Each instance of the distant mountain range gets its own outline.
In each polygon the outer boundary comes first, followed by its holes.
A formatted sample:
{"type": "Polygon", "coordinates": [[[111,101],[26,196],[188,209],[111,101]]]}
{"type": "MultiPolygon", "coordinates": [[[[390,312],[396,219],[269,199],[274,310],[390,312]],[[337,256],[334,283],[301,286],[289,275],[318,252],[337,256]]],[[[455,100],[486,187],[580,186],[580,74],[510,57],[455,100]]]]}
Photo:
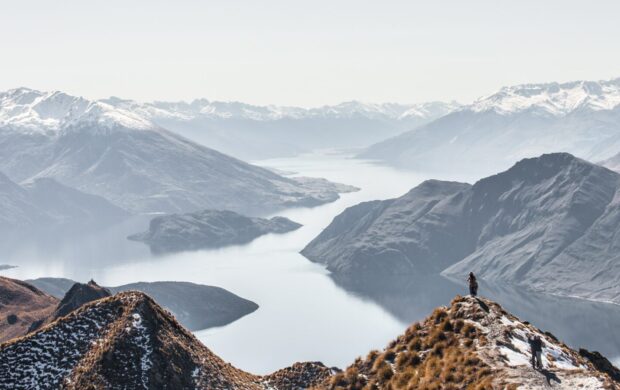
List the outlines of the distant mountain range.
{"type": "Polygon", "coordinates": [[[149,120],[206,146],[239,158],[251,160],[285,156],[292,156],[317,149],[363,147],[419,126],[444,115],[460,106],[456,103],[435,102],[416,104],[367,104],[355,101],[309,109],[296,107],[276,106],[258,106],[237,102],[222,102],[199,99],[189,102],[161,102],[143,103],[117,98],[110,98],[102,101],[123,110],[136,113],[149,120]]]}
{"type": "Polygon", "coordinates": [[[0,387],[11,388],[82,389],[86,388],[201,389],[267,390],[393,388],[542,388],[551,382],[562,384],[562,388],[601,389],[619,389],[620,371],[600,354],[584,350],[574,351],[553,336],[512,315],[496,303],[485,299],[457,296],[448,307],[439,307],[425,320],[414,324],[381,351],[370,351],[366,357],[357,359],[344,371],[329,368],[318,362],[297,363],[267,376],[250,374],[225,362],[197,339],[151,298],[140,292],[128,291],[87,303],[43,328],[22,337],[0,344],[0,387]],[[536,370],[530,368],[528,338],[535,336],[541,338],[544,369],[536,370]]]}
{"type": "Polygon", "coordinates": [[[135,213],[195,211],[201,209],[228,209],[249,214],[264,213],[291,206],[313,206],[338,199],[338,192],[353,190],[323,180],[285,178],[269,170],[257,167],[197,144],[167,130],[134,112],[113,106],[102,101],[92,101],[58,92],[46,93],[23,88],[0,93],[0,170],[16,183],[32,182],[40,178],[51,178],[64,185],[88,194],[96,195],[129,212],[135,213]]]}
{"type": "Polygon", "coordinates": [[[311,260],[324,264],[334,273],[358,280],[400,280],[407,275],[418,276],[442,274],[462,280],[471,270],[485,280],[510,284],[547,293],[620,303],[620,287],[617,282],[620,275],[620,201],[620,174],[562,152],[521,161],[505,172],[483,179],[473,185],[432,180],[423,183],[400,198],[382,201],[367,202],[351,207],[335,218],[325,230],[303,249],[302,254],[311,260]]]}
{"type": "Polygon", "coordinates": [[[462,171],[483,175],[506,168],[521,159],[551,152],[567,152],[596,163],[620,152],[620,79],[605,81],[581,81],[564,83],[531,84],[506,87],[491,95],[477,100],[427,124],[376,144],[360,153],[359,157],[381,160],[389,164],[405,168],[423,170],[452,171],[457,168],[462,171]]]}

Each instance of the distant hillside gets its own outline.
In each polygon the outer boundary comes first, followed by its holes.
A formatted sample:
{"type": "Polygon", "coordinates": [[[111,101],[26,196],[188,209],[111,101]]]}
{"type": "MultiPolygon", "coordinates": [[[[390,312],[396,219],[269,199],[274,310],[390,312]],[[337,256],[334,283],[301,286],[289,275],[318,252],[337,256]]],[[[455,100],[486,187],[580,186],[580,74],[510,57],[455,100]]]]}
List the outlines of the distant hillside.
{"type": "Polygon", "coordinates": [[[474,185],[436,181],[427,181],[400,198],[384,201],[366,202],[348,209],[334,219],[332,223],[303,250],[302,254],[313,261],[325,264],[334,273],[364,280],[400,278],[406,275],[419,276],[442,273],[462,280],[471,271],[486,280],[512,284],[554,294],[620,302],[620,288],[617,281],[620,276],[620,201],[620,174],[563,153],[557,153],[521,161],[505,172],[480,180],[474,185]]]}
{"type": "Polygon", "coordinates": [[[73,225],[102,225],[112,222],[118,222],[129,215],[126,211],[112,204],[103,198],[98,196],[87,194],[61,184],[51,178],[42,178],[20,185],[12,181],[5,175],[0,172],[0,231],[44,229],[51,230],[60,226],[73,225]]]}
{"type": "Polygon", "coordinates": [[[504,169],[524,158],[552,152],[567,152],[591,161],[599,161],[609,158],[620,151],[620,79],[601,81],[579,81],[564,83],[530,84],[506,87],[493,94],[463,107],[420,127],[373,145],[359,155],[364,158],[377,159],[392,165],[417,170],[451,172],[455,171],[482,176],[504,169]]]}
{"type": "Polygon", "coordinates": [[[14,182],[21,183],[43,178],[51,178],[62,184],[86,193],[101,196],[116,206],[133,213],[166,212],[185,212],[203,209],[226,209],[249,214],[265,214],[278,209],[295,206],[314,206],[338,199],[338,193],[352,188],[320,180],[286,178],[266,169],[254,166],[198,144],[165,129],[135,112],[100,101],[93,101],[59,92],[44,92],[21,88],[0,93],[0,170],[14,182]]]}
{"type": "Polygon", "coordinates": [[[265,218],[249,217],[228,210],[205,210],[192,213],[176,214],[155,217],[150,221],[148,231],[131,235],[127,239],[143,242],[150,246],[151,250],[156,253],[162,253],[222,247],[232,245],[248,243],[260,236],[270,233],[280,234],[299,229],[302,225],[282,217],[265,218]]]}
{"type": "Polygon", "coordinates": [[[296,155],[318,149],[363,147],[427,123],[460,107],[457,103],[432,102],[417,104],[368,104],[354,101],[308,109],[298,107],[258,106],[237,102],[223,102],[198,99],[191,102],[159,102],[143,103],[115,98],[104,100],[115,107],[137,113],[157,124],[213,149],[243,159],[252,160],[296,155]]]}

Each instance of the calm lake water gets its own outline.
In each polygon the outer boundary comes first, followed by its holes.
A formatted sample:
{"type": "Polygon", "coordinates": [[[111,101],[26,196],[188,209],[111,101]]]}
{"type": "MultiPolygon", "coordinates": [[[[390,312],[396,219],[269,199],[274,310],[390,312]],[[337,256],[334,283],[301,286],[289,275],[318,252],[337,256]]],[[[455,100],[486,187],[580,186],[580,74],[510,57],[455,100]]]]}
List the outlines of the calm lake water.
{"type": "MultiPolygon", "coordinates": [[[[267,373],[299,361],[316,360],[342,368],[372,349],[380,348],[404,330],[410,322],[423,318],[437,305],[448,304],[455,294],[465,292],[465,285],[442,279],[406,280],[396,286],[358,286],[353,281],[333,280],[322,266],[310,262],[298,252],[344,209],[363,201],[400,196],[428,177],[423,174],[404,172],[358,160],[336,153],[319,153],[300,157],[254,162],[260,165],[301,175],[319,177],[360,187],[361,191],[343,195],[338,201],[315,208],[295,208],[276,213],[303,224],[301,229],[287,234],[264,236],[247,245],[153,257],[145,245],[125,240],[126,235],[147,229],[148,217],[138,217],[117,226],[93,233],[65,234],[61,237],[37,237],[35,242],[7,242],[0,244],[1,263],[17,265],[18,268],[2,271],[2,275],[22,279],[48,276],[65,277],[80,281],[94,279],[101,284],[111,286],[140,281],[177,280],[219,286],[260,304],[259,310],[227,326],[194,332],[198,338],[224,359],[239,367],[254,373],[267,373]]],[[[514,313],[555,334],[570,344],[599,350],[608,356],[620,356],[620,336],[615,330],[620,322],[620,306],[535,295],[525,292],[482,285],[482,294],[497,300],[514,313]]],[[[451,177],[448,179],[472,181],[472,178],[451,177]]]]}

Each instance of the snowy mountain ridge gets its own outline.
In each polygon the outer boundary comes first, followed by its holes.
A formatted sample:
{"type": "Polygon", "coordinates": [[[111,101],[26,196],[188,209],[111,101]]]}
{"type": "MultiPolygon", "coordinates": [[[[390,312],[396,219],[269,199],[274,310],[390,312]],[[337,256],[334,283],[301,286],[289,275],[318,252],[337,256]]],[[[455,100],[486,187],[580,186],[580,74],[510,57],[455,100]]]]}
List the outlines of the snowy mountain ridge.
{"type": "Polygon", "coordinates": [[[22,87],[0,93],[0,127],[7,127],[38,132],[58,131],[80,122],[92,122],[109,127],[116,125],[138,129],[147,129],[157,127],[150,119],[164,119],[189,120],[200,117],[225,119],[238,118],[259,121],[269,121],[285,119],[336,118],[349,118],[390,119],[401,120],[411,118],[426,118],[445,114],[459,107],[458,103],[433,102],[417,104],[401,104],[393,103],[371,104],[354,101],[344,102],[337,105],[306,109],[298,107],[269,105],[260,106],[237,102],[226,102],[196,99],[191,102],[154,102],[144,103],[114,97],[98,100],[91,100],[57,91],[46,92],[22,87]]]}
{"type": "Polygon", "coordinates": [[[529,110],[535,110],[551,116],[563,116],[580,109],[588,109],[593,111],[612,110],[620,105],[620,78],[615,79],[596,81],[577,81],[561,83],[526,84],[504,87],[494,94],[480,98],[472,104],[464,107],[463,110],[469,110],[475,112],[481,112],[494,111],[500,114],[508,115],[523,112],[529,110]]]}
{"type": "Polygon", "coordinates": [[[455,102],[432,102],[416,104],[383,103],[379,104],[364,103],[357,101],[350,101],[331,106],[327,105],[308,109],[299,107],[270,105],[266,106],[260,106],[237,102],[230,102],[212,101],[205,99],[197,99],[190,102],[158,102],[142,103],[112,97],[103,101],[118,108],[122,108],[136,112],[147,118],[156,119],[164,119],[191,120],[199,117],[224,119],[239,118],[258,121],[271,121],[285,119],[308,119],[329,118],[333,119],[356,118],[404,120],[412,117],[417,118],[428,118],[440,116],[457,109],[460,105],[455,102]]]}
{"type": "Polygon", "coordinates": [[[0,128],[4,127],[37,133],[54,133],[81,123],[95,124],[99,127],[110,128],[118,125],[134,129],[152,129],[158,127],[148,120],[123,108],[118,108],[102,101],[91,101],[81,97],[72,96],[59,91],[43,92],[26,88],[19,88],[0,93],[0,128]]]}

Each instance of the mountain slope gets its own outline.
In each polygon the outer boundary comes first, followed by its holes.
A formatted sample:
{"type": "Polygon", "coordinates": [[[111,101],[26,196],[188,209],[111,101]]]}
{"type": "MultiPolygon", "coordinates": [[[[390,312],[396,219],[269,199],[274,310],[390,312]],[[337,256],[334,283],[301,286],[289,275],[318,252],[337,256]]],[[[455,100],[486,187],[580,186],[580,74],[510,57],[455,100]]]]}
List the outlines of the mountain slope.
{"type": "MultiPolygon", "coordinates": [[[[158,281],[156,282],[137,282],[114,287],[104,288],[114,293],[129,291],[139,291],[147,294],[172,313],[181,324],[191,330],[199,330],[214,327],[227,325],[257,310],[259,306],[253,302],[238,296],[222,288],[186,282],[174,281],[158,281]]],[[[74,285],[86,286],[69,279],[59,278],[39,278],[32,280],[24,281],[58,298],[63,298],[74,285]]]]}
{"type": "Polygon", "coordinates": [[[56,179],[60,183],[90,194],[98,195],[131,212],[178,212],[209,208],[233,210],[250,214],[263,213],[290,206],[312,206],[335,200],[344,187],[316,181],[282,177],[268,170],[254,166],[199,145],[166,130],[132,112],[98,101],[89,101],[59,93],[46,93],[24,89],[17,89],[0,94],[0,149],[0,168],[14,181],[20,182],[47,177],[56,179]]]}
{"type": "Polygon", "coordinates": [[[542,331],[508,313],[495,302],[478,298],[456,297],[448,308],[438,308],[425,320],[412,326],[383,350],[370,352],[366,358],[359,359],[345,371],[332,377],[326,387],[333,389],[355,389],[366,388],[389,389],[539,389],[544,388],[581,389],[619,389],[620,385],[604,372],[597,369],[587,358],[572,350],[549,334],[542,331]],[[538,335],[543,341],[543,357],[544,369],[539,371],[530,367],[528,337],[538,335]]]}
{"type": "Polygon", "coordinates": [[[171,388],[185,389],[195,387],[217,389],[233,388],[244,389],[261,388],[259,378],[229,366],[211,352],[146,295],[135,292],[127,292],[86,305],[37,332],[16,340],[0,345],[0,383],[17,388],[33,386],[52,389],[62,387],[68,389],[101,388],[146,388],[150,389],[171,388]]]}
{"type": "Polygon", "coordinates": [[[34,322],[42,321],[51,315],[59,302],[57,298],[51,296],[31,285],[20,281],[3,277],[0,276],[0,342],[25,334],[30,328],[34,322]]]}
{"type": "Polygon", "coordinates": [[[435,102],[409,105],[399,104],[368,104],[352,101],[336,105],[306,109],[297,107],[257,106],[236,102],[221,102],[199,99],[192,102],[161,102],[143,103],[115,98],[104,100],[113,106],[137,113],[153,122],[209,147],[243,159],[259,159],[295,155],[316,149],[364,147],[404,131],[409,130],[442,116],[458,107],[456,103],[435,102]]]}
{"type": "Polygon", "coordinates": [[[434,388],[457,389],[461,388],[482,389],[536,389],[559,384],[561,388],[618,389],[617,370],[600,354],[584,351],[580,354],[569,348],[549,333],[544,332],[508,313],[494,302],[478,298],[455,298],[449,307],[436,309],[426,320],[413,325],[381,352],[372,350],[365,359],[358,359],[344,372],[335,374],[321,363],[299,363],[263,377],[244,372],[223,361],[174,320],[170,315],[147,296],[137,292],[125,292],[90,303],[36,332],[0,345],[0,384],[6,388],[77,389],[245,389],[296,390],[302,388],[331,389],[359,389],[363,387],[381,389],[434,388]],[[535,334],[543,340],[543,370],[537,371],[529,367],[527,339],[535,334]]]}
{"type": "Polygon", "coordinates": [[[620,290],[615,281],[620,275],[620,260],[618,256],[620,219],[620,175],[562,152],[521,161],[503,173],[483,179],[472,185],[432,181],[423,183],[399,199],[359,205],[346,210],[301,252],[311,260],[325,264],[333,272],[358,278],[397,278],[407,275],[444,274],[462,279],[471,270],[484,279],[511,283],[549,293],[620,302],[620,290]]]}
{"type": "Polygon", "coordinates": [[[103,224],[120,220],[129,214],[99,196],[87,194],[63,185],[53,179],[47,178],[37,179],[19,186],[0,172],[0,223],[0,230],[56,228],[61,225],[90,224],[103,224]]]}
{"type": "Polygon", "coordinates": [[[361,153],[360,157],[381,160],[391,164],[406,168],[447,171],[455,167],[474,174],[485,175],[508,167],[520,159],[551,152],[568,152],[592,161],[599,161],[610,157],[620,151],[620,78],[615,80],[592,82],[588,81],[526,85],[506,87],[497,92],[423,126],[374,145],[361,153]]]}
{"type": "Polygon", "coordinates": [[[294,384],[303,380],[307,387],[324,379],[331,372],[319,363],[299,364],[265,377],[249,374],[226,363],[198,341],[192,334],[177,323],[172,316],[145,294],[133,291],[122,293],[90,303],[36,332],[0,345],[0,385],[10,388],[73,389],[241,389],[245,390],[262,389],[294,390],[294,384]]]}

